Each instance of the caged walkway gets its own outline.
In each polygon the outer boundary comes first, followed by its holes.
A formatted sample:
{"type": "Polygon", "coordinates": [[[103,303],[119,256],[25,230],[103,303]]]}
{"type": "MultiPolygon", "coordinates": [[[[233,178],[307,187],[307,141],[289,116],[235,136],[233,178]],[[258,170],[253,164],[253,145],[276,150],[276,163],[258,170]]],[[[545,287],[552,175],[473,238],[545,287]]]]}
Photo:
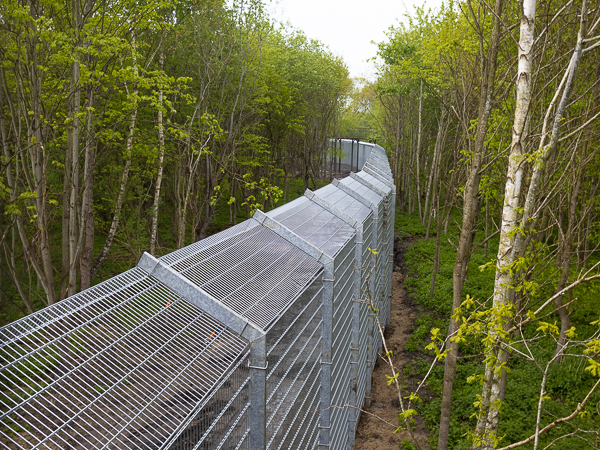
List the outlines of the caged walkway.
{"type": "Polygon", "coordinates": [[[0,329],[0,414],[0,443],[7,449],[228,449],[352,449],[359,411],[343,405],[362,406],[369,403],[372,370],[381,344],[371,310],[361,300],[369,286],[382,325],[389,323],[392,269],[395,189],[385,153],[380,146],[373,146],[361,170],[267,213],[257,211],[252,219],[158,259],[145,253],[135,268],[0,329]],[[377,250],[375,269],[370,248],[377,250]]]}

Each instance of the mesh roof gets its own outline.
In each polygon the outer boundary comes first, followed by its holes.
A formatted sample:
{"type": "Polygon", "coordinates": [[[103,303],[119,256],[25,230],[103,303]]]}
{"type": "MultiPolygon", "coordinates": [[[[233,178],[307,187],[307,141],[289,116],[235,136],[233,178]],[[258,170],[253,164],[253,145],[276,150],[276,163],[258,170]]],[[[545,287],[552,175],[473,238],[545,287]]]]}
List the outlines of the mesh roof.
{"type": "Polygon", "coordinates": [[[160,259],[205,291],[259,327],[266,329],[312,280],[322,269],[321,264],[270,230],[261,226],[254,220],[248,220],[242,224],[166,256],[160,259]]]}
{"type": "Polygon", "coordinates": [[[1,385],[2,424],[0,440],[7,448],[76,449],[105,448],[158,448],[178,429],[188,416],[200,407],[218,381],[247,352],[247,342],[174,293],[140,269],[133,269],[72,298],[28,317],[24,320],[0,329],[2,340],[0,381],[1,385]],[[30,324],[55,316],[53,322],[41,330],[30,324]],[[64,306],[71,306],[70,313],[64,306]]]}
{"type": "Polygon", "coordinates": [[[381,191],[387,195],[391,194],[391,187],[369,174],[363,171],[356,173],[357,177],[361,178],[381,191]]]}
{"type": "Polygon", "coordinates": [[[354,236],[355,232],[353,228],[348,225],[342,220],[329,212],[320,206],[312,202],[307,197],[301,197],[284,206],[269,212],[269,216],[278,221],[302,238],[316,247],[329,256],[333,256],[341,250],[345,244],[349,240],[354,236]]]}
{"type": "Polygon", "coordinates": [[[359,195],[374,204],[379,205],[383,201],[382,197],[372,190],[358,181],[350,177],[339,180],[339,184],[343,184],[354,191],[359,195]]]}
{"type": "Polygon", "coordinates": [[[362,203],[352,197],[333,185],[330,184],[314,192],[315,194],[360,222],[364,222],[371,212],[371,210],[362,203]]]}

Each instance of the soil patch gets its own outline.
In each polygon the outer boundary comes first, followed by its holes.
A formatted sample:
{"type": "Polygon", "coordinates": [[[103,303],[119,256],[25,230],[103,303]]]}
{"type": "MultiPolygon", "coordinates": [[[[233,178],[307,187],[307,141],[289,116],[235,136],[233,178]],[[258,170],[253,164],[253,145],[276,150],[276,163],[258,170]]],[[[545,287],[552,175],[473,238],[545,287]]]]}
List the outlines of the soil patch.
{"type": "MultiPolygon", "coordinates": [[[[399,404],[395,386],[387,386],[387,379],[385,375],[391,375],[391,371],[387,363],[379,358],[372,375],[372,393],[371,406],[365,409],[366,413],[361,413],[356,435],[355,448],[359,450],[398,450],[401,441],[410,437],[407,432],[392,433],[399,425],[397,417],[399,410],[399,404]],[[390,424],[385,423],[382,419],[390,424]]],[[[415,239],[396,239],[394,250],[394,265],[391,306],[391,322],[385,332],[385,336],[388,347],[393,353],[392,358],[396,371],[400,372],[400,381],[409,386],[409,391],[402,394],[408,395],[413,388],[413,380],[403,380],[402,371],[404,364],[414,357],[404,349],[413,329],[415,320],[419,313],[421,308],[413,303],[403,284],[404,279],[409,275],[403,258],[407,248],[415,239]]],[[[421,420],[417,418],[417,427],[415,434],[422,448],[428,448],[427,440],[430,435],[421,420]]]]}

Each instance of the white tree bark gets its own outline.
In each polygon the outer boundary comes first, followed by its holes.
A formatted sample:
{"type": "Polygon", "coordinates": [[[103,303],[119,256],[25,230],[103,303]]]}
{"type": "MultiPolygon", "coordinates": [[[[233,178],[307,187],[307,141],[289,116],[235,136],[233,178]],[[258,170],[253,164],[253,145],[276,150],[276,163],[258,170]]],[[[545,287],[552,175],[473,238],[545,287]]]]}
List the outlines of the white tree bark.
{"type": "Polygon", "coordinates": [[[416,153],[416,199],[418,204],[419,212],[419,217],[421,221],[422,225],[424,225],[424,215],[422,211],[421,199],[420,197],[421,193],[420,186],[420,157],[422,141],[422,108],[423,86],[423,82],[421,79],[419,95],[418,118],[417,144],[416,153]]]}
{"type": "MultiPolygon", "coordinates": [[[[133,102],[133,108],[131,113],[128,137],[126,143],[126,159],[121,180],[120,188],[110,229],[106,240],[102,250],[91,271],[90,281],[94,276],[105,259],[107,255],[117,230],[120,219],[122,206],[124,201],[125,191],[132,158],[132,151],[134,134],[138,112],[137,103],[138,89],[135,88],[132,96],[133,102]]],[[[135,34],[132,38],[133,60],[133,66],[136,76],[138,72],[136,56],[135,34]]]]}
{"type": "MultiPolygon", "coordinates": [[[[531,101],[533,44],[534,40],[534,26],[536,6],[536,0],[523,0],[518,57],[518,73],[516,83],[516,101],[511,144],[505,189],[499,247],[496,263],[496,272],[493,303],[495,307],[509,302],[511,293],[509,287],[511,280],[510,273],[507,269],[514,261],[517,254],[514,247],[516,235],[513,231],[518,224],[518,210],[523,178],[523,138],[526,131],[526,125],[531,101]]],[[[481,403],[481,408],[476,433],[482,438],[484,443],[480,448],[487,449],[493,449],[492,438],[497,431],[498,419],[498,409],[496,405],[500,398],[502,370],[489,364],[486,367],[481,403]]],[[[497,361],[503,360],[500,354],[497,361]]]]}
{"type": "MultiPolygon", "coordinates": [[[[510,286],[515,284],[509,268],[523,251],[524,233],[536,219],[539,213],[536,209],[544,165],[558,143],[560,123],[566,109],[581,55],[586,32],[587,0],[582,3],[581,19],[577,42],[568,67],[555,96],[548,109],[544,123],[538,153],[538,159],[535,165],[525,200],[521,225],[521,232],[515,232],[519,224],[519,198],[521,194],[523,173],[523,145],[522,141],[531,99],[531,66],[536,0],[524,0],[523,5],[523,16],[521,20],[517,85],[517,98],[504,201],[499,248],[496,264],[496,275],[494,289],[493,304],[497,311],[512,302],[512,290],[510,286]],[[548,133],[547,126],[551,111],[561,89],[562,96],[556,111],[551,134],[548,133]]],[[[488,350],[494,354],[486,367],[481,400],[481,408],[476,433],[484,441],[478,448],[490,450],[494,447],[493,441],[498,428],[499,412],[498,407],[501,397],[502,370],[498,362],[505,360],[502,350],[497,345],[488,350]]],[[[507,322],[508,317],[498,318],[507,322]]]]}
{"type": "MultiPolygon", "coordinates": [[[[159,88],[158,99],[159,108],[158,109],[158,129],[159,151],[158,167],[152,213],[152,218],[150,244],[150,254],[155,255],[156,248],[158,221],[158,214],[162,181],[165,150],[165,146],[163,116],[163,89],[162,84],[159,88]]],[[[164,37],[165,33],[163,29],[159,59],[160,69],[162,72],[164,65],[164,37]]]]}

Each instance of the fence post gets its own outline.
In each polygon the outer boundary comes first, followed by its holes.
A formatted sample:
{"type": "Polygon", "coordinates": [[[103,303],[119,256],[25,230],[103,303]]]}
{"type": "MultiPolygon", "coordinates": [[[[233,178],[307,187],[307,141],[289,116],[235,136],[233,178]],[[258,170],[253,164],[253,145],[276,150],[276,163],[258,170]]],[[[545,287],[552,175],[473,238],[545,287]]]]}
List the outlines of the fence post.
{"type": "Polygon", "coordinates": [[[286,240],[314,258],[323,265],[324,269],[323,277],[322,318],[323,327],[322,332],[321,381],[321,395],[319,425],[319,447],[330,448],[331,409],[331,375],[332,353],[333,307],[333,288],[335,269],[333,259],[286,227],[260,210],[256,210],[253,216],[260,224],[270,229],[286,240]]]}
{"type": "MultiPolygon", "coordinates": [[[[351,354],[351,362],[352,380],[350,390],[350,404],[358,408],[358,399],[357,394],[358,388],[359,340],[360,334],[359,329],[360,325],[359,321],[360,317],[360,292],[362,281],[362,274],[363,228],[363,224],[335,206],[308,189],[303,194],[311,201],[342,220],[355,229],[356,234],[355,245],[355,253],[354,288],[353,292],[354,304],[352,310],[352,331],[351,354]]],[[[348,412],[348,448],[354,448],[355,436],[358,415],[358,411],[351,407],[348,412]]]]}
{"type": "Polygon", "coordinates": [[[250,438],[250,450],[264,450],[266,447],[266,381],[267,370],[266,349],[266,335],[263,335],[250,342],[250,355],[249,360],[250,382],[250,406],[249,410],[250,438]]]}

